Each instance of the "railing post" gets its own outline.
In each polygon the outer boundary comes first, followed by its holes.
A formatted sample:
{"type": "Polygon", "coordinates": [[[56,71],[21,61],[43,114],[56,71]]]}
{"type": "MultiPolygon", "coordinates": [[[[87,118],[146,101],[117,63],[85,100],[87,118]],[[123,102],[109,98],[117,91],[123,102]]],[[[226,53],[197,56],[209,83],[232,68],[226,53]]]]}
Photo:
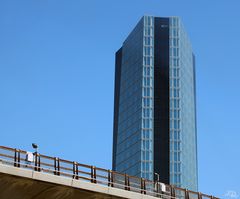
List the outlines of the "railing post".
{"type": "Polygon", "coordinates": [[[58,164],[57,165],[58,171],[58,175],[60,175],[60,160],[59,157],[57,162],[58,164]]]}
{"type": "Polygon", "coordinates": [[[126,173],[125,175],[125,190],[130,190],[130,186],[129,177],[126,173]]]}
{"type": "Polygon", "coordinates": [[[36,171],[40,171],[40,158],[38,153],[37,152],[33,153],[35,154],[35,165],[34,170],[36,171]]]}
{"type": "Polygon", "coordinates": [[[146,194],[146,184],[145,179],[141,178],[141,192],[142,194],[146,194]]]}
{"type": "Polygon", "coordinates": [[[60,162],[59,158],[55,157],[54,160],[54,168],[55,170],[54,175],[60,175],[60,162]]]}
{"type": "Polygon", "coordinates": [[[92,183],[96,183],[96,167],[95,166],[91,166],[91,181],[92,183]]]}
{"type": "Polygon", "coordinates": [[[78,174],[79,176],[78,164],[79,163],[75,162],[76,164],[75,163],[76,169],[76,174],[77,174],[76,178],[78,181],[79,177],[78,174]]]}
{"type": "Polygon", "coordinates": [[[20,167],[20,161],[21,159],[20,154],[20,150],[18,150],[18,162],[17,160],[18,164],[18,167],[20,167]]]}
{"type": "Polygon", "coordinates": [[[160,193],[160,187],[158,186],[160,186],[158,182],[156,180],[155,184],[156,192],[159,193],[160,193]]]}
{"type": "Polygon", "coordinates": [[[156,182],[156,189],[157,195],[158,197],[162,197],[162,196],[164,193],[162,190],[161,186],[159,182],[160,181],[156,182]]]}
{"type": "Polygon", "coordinates": [[[185,190],[185,198],[188,199],[189,199],[189,192],[186,188],[185,190]]]}
{"type": "Polygon", "coordinates": [[[56,173],[57,169],[57,158],[55,156],[54,161],[54,175],[57,175],[57,171],[56,173]]]}
{"type": "Polygon", "coordinates": [[[113,175],[111,170],[108,170],[108,186],[113,187],[113,179],[112,175],[113,175]]]}
{"type": "Polygon", "coordinates": [[[14,158],[14,166],[16,167],[20,167],[20,151],[17,149],[15,149],[14,158]]]}
{"type": "Polygon", "coordinates": [[[112,185],[111,183],[112,187],[114,187],[114,173],[115,172],[111,171],[111,181],[112,185]]]}
{"type": "Polygon", "coordinates": [[[201,192],[198,192],[198,199],[202,199],[202,195],[201,192]]]}
{"type": "Polygon", "coordinates": [[[40,173],[41,169],[40,158],[41,158],[40,154],[38,154],[38,170],[40,173]]]}
{"type": "Polygon", "coordinates": [[[73,179],[79,179],[78,174],[78,163],[77,162],[73,162],[73,179]]]}
{"type": "Polygon", "coordinates": [[[34,169],[36,172],[37,170],[37,153],[36,152],[34,153],[35,157],[34,157],[35,159],[34,162],[35,160],[34,165],[35,166],[34,169]]]}
{"type": "Polygon", "coordinates": [[[128,189],[127,184],[127,174],[125,174],[125,190],[127,190],[128,189]]]}
{"type": "Polygon", "coordinates": [[[16,163],[17,161],[17,149],[15,147],[14,158],[14,167],[18,166],[17,165],[16,163]]]}
{"type": "Polygon", "coordinates": [[[175,193],[175,189],[171,184],[171,197],[174,198],[176,197],[175,193]]]}
{"type": "Polygon", "coordinates": [[[75,179],[75,171],[76,173],[75,168],[75,162],[73,162],[73,179],[75,179]]]}

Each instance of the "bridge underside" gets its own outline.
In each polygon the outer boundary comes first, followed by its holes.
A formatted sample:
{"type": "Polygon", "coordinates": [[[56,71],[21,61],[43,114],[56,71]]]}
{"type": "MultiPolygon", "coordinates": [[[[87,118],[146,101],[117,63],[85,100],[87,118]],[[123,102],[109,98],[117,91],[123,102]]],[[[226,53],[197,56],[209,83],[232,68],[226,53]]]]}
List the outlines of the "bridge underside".
{"type": "Polygon", "coordinates": [[[45,182],[29,179],[15,176],[6,174],[0,173],[0,198],[3,199],[82,199],[80,198],[87,199],[120,199],[120,197],[105,195],[107,194],[95,193],[90,191],[86,191],[81,189],[78,189],[61,185],[57,185],[52,183],[45,182]]]}

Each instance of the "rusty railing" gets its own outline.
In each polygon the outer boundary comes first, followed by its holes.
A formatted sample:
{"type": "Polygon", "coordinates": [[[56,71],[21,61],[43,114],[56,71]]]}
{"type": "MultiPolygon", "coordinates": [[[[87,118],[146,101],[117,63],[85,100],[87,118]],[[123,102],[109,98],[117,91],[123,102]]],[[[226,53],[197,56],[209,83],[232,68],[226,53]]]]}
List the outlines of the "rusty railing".
{"type": "Polygon", "coordinates": [[[146,179],[133,176],[131,176],[110,170],[108,170],[72,161],[61,159],[57,157],[51,157],[37,153],[33,153],[33,161],[29,161],[26,159],[27,151],[0,146],[0,163],[26,169],[33,170],[37,172],[42,172],[54,175],[68,177],[77,180],[81,180],[106,186],[113,187],[126,190],[157,197],[160,198],[173,199],[177,198],[188,199],[219,199],[216,197],[212,196],[198,192],[196,192],[157,182],[150,181],[146,179]]]}

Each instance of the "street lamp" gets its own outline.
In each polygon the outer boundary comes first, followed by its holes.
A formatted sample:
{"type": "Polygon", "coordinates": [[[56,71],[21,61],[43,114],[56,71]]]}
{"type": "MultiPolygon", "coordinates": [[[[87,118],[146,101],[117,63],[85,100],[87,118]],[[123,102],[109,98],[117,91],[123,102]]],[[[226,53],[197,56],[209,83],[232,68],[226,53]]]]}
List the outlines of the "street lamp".
{"type": "Polygon", "coordinates": [[[156,177],[157,175],[157,181],[158,183],[160,179],[160,175],[158,173],[154,173],[155,175],[156,177]]]}

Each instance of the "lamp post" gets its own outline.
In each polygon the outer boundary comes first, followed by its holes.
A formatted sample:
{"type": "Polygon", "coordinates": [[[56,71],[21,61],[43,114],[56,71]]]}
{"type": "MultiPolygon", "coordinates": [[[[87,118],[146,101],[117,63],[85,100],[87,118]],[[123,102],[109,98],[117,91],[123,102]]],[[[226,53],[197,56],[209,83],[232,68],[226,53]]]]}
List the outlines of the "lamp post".
{"type": "Polygon", "coordinates": [[[157,176],[157,181],[158,183],[160,179],[160,175],[158,173],[154,173],[155,176],[157,176]]]}
{"type": "Polygon", "coordinates": [[[155,189],[158,194],[159,192],[159,187],[160,189],[159,184],[160,177],[158,173],[154,173],[155,176],[157,176],[157,180],[155,180],[155,189]]]}

